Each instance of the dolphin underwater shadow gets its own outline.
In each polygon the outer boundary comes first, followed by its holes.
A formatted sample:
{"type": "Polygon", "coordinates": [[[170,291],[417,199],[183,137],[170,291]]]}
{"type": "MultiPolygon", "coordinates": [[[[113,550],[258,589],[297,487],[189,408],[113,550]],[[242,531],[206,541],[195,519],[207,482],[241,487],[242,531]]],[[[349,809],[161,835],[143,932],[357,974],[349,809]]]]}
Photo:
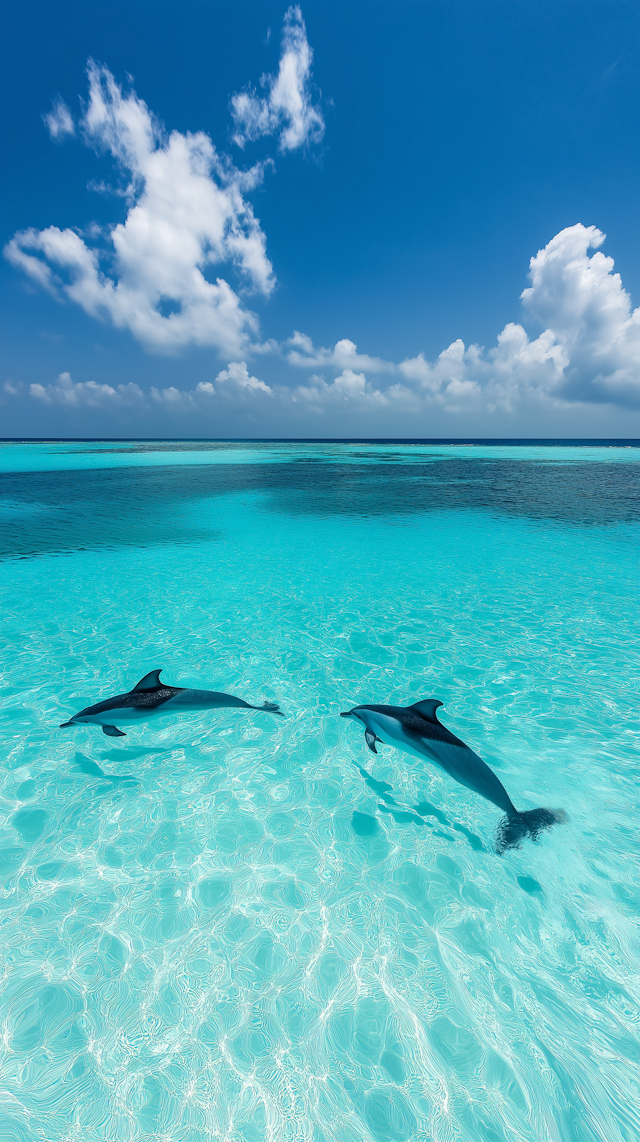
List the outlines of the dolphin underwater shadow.
{"type": "MultiPolygon", "coordinates": [[[[366,770],[354,763],[368,788],[372,789],[382,801],[377,807],[379,812],[390,814],[397,824],[413,824],[423,827],[427,824],[424,817],[433,817],[443,825],[464,835],[473,851],[486,851],[481,838],[459,823],[448,819],[444,813],[425,800],[414,806],[402,805],[392,796],[393,790],[391,785],[387,782],[377,780],[366,770]]],[[[445,833],[429,824],[435,834],[452,842],[456,839],[449,833],[445,833]]],[[[363,814],[354,814],[358,817],[367,816],[363,814]]]]}
{"type": "Polygon", "coordinates": [[[127,736],[114,723],[138,723],[169,714],[224,708],[238,708],[264,711],[279,716],[284,716],[276,703],[266,702],[261,706],[253,706],[239,698],[219,692],[168,686],[160,682],[161,669],[156,669],[144,676],[130,692],[114,696],[84,709],[73,715],[69,721],[61,724],[60,728],[77,725],[101,725],[104,734],[110,737],[127,736]]]}
{"type": "Polygon", "coordinates": [[[433,762],[455,780],[500,808],[506,815],[499,825],[496,836],[496,851],[500,854],[510,848],[519,847],[525,836],[537,841],[541,832],[554,824],[566,822],[566,813],[542,808],[518,812],[498,778],[480,757],[438,721],[436,711],[443,703],[436,699],[425,699],[407,707],[384,705],[359,705],[339,716],[360,721],[365,729],[366,744],[373,753],[377,753],[376,742],[392,745],[415,756],[433,762]]]}
{"type": "Polygon", "coordinates": [[[105,773],[96,763],[89,759],[79,752],[77,752],[74,760],[76,765],[85,776],[103,780],[111,783],[113,788],[122,783],[138,783],[138,778],[131,774],[123,775],[117,775],[105,773]]]}

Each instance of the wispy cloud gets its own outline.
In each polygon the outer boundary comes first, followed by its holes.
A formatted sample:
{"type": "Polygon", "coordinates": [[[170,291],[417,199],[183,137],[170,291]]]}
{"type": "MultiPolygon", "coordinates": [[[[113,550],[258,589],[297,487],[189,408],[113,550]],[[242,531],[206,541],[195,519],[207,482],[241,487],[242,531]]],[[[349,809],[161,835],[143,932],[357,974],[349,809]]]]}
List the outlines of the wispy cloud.
{"type": "Polygon", "coordinates": [[[135,91],[125,95],[108,69],[89,62],[89,101],[80,125],[87,144],[109,152],[128,178],[127,193],[131,203],[125,222],[112,228],[106,245],[90,245],[73,229],[26,230],[15,235],[4,250],[8,259],[56,297],[71,299],[92,316],[110,320],[119,328],[127,329],[151,351],[171,352],[190,345],[213,346],[228,354],[239,354],[257,334],[257,319],[223,277],[208,281],[208,268],[230,262],[241,272],[247,286],[268,296],[275,282],[266,251],[266,239],[244,194],[261,180],[261,166],[242,173],[218,154],[207,134],[167,133],[135,91]],[[108,260],[116,268],[113,277],[104,269],[108,260]]]}
{"type": "Polygon", "coordinates": [[[66,136],[75,135],[75,126],[73,118],[67,105],[59,95],[53,102],[51,113],[43,115],[43,120],[49,132],[50,136],[53,140],[60,141],[66,136]]]}
{"type": "Polygon", "coordinates": [[[281,56],[277,75],[262,75],[261,84],[267,93],[261,97],[252,89],[232,95],[231,110],[237,128],[233,138],[239,147],[262,136],[279,134],[279,149],[283,152],[294,150],[306,143],[319,142],[323,137],[325,126],[320,107],[313,103],[311,83],[311,67],[313,54],[308,42],[305,25],[300,7],[292,5],[285,14],[281,56]]]}

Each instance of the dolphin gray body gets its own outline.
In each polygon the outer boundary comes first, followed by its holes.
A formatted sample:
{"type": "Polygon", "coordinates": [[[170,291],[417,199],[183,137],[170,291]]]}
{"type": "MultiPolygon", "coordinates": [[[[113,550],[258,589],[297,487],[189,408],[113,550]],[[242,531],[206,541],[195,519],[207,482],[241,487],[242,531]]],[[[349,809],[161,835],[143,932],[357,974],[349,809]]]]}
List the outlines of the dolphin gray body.
{"type": "Polygon", "coordinates": [[[497,851],[502,852],[509,847],[517,847],[526,835],[535,840],[543,829],[566,819],[563,813],[541,808],[523,812],[516,809],[499,779],[480,757],[438,721],[436,711],[443,703],[432,698],[420,701],[408,707],[384,705],[360,705],[340,715],[358,721],[364,726],[366,743],[372,752],[377,753],[376,742],[392,745],[419,758],[433,762],[457,782],[489,801],[507,814],[499,827],[496,841],[497,851]]]}
{"type": "Polygon", "coordinates": [[[160,682],[161,669],[157,669],[144,676],[130,692],[114,696],[82,710],[65,723],[61,724],[61,728],[76,725],[100,725],[107,736],[114,737],[126,736],[122,730],[118,729],[115,723],[140,723],[165,715],[223,708],[236,708],[260,710],[284,717],[276,703],[266,702],[261,706],[253,706],[239,698],[219,692],[168,686],[160,682]]]}

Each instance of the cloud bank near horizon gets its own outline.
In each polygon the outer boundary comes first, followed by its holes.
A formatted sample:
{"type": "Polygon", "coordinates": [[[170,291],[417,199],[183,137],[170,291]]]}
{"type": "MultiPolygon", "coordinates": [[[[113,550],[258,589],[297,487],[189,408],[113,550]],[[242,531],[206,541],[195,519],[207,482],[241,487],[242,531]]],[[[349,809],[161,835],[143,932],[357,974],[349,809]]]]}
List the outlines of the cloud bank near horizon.
{"type": "Polygon", "coordinates": [[[114,386],[72,381],[67,372],[51,384],[4,385],[9,399],[27,394],[38,403],[78,408],[118,409],[141,418],[158,407],[210,419],[225,411],[249,407],[259,415],[277,413],[284,423],[317,422],[328,412],[370,423],[395,414],[412,419],[438,412],[453,415],[512,415],[518,412],[566,410],[579,405],[612,405],[630,409],[640,409],[640,309],[634,310],[612,260],[599,250],[606,236],[595,228],[577,224],[560,232],[530,260],[529,285],[520,296],[528,314],[546,327],[533,341],[520,324],[508,322],[491,350],[456,340],[431,363],[421,354],[395,363],[364,354],[348,339],[339,340],[333,349],[315,348],[310,338],[298,331],[283,346],[271,345],[272,352],[279,352],[290,368],[314,370],[304,383],[270,384],[250,374],[246,359],[232,361],[209,382],[201,382],[192,390],[173,387],[145,391],[135,384],[114,386]]]}

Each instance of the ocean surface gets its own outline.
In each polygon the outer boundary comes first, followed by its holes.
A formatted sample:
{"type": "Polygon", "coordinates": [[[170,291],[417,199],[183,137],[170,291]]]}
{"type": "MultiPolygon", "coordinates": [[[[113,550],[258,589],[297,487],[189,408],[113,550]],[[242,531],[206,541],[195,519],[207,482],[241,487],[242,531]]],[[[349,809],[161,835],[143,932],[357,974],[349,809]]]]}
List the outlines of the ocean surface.
{"type": "Polygon", "coordinates": [[[66,441],[0,444],[2,747],[0,826],[0,1136],[7,1142],[636,1142],[640,1135],[638,962],[638,519],[640,515],[640,446],[612,445],[66,441]],[[358,703],[409,704],[427,696],[441,699],[440,719],[492,766],[518,808],[564,808],[569,820],[499,857],[493,849],[499,811],[431,766],[384,745],[373,756],[356,724],[337,715],[358,703]],[[287,718],[230,709],[167,717],[107,739],[97,727],[57,728],[82,707],[130,688],[154,667],[168,684],[226,691],[254,703],[278,701],[287,718]]]}

